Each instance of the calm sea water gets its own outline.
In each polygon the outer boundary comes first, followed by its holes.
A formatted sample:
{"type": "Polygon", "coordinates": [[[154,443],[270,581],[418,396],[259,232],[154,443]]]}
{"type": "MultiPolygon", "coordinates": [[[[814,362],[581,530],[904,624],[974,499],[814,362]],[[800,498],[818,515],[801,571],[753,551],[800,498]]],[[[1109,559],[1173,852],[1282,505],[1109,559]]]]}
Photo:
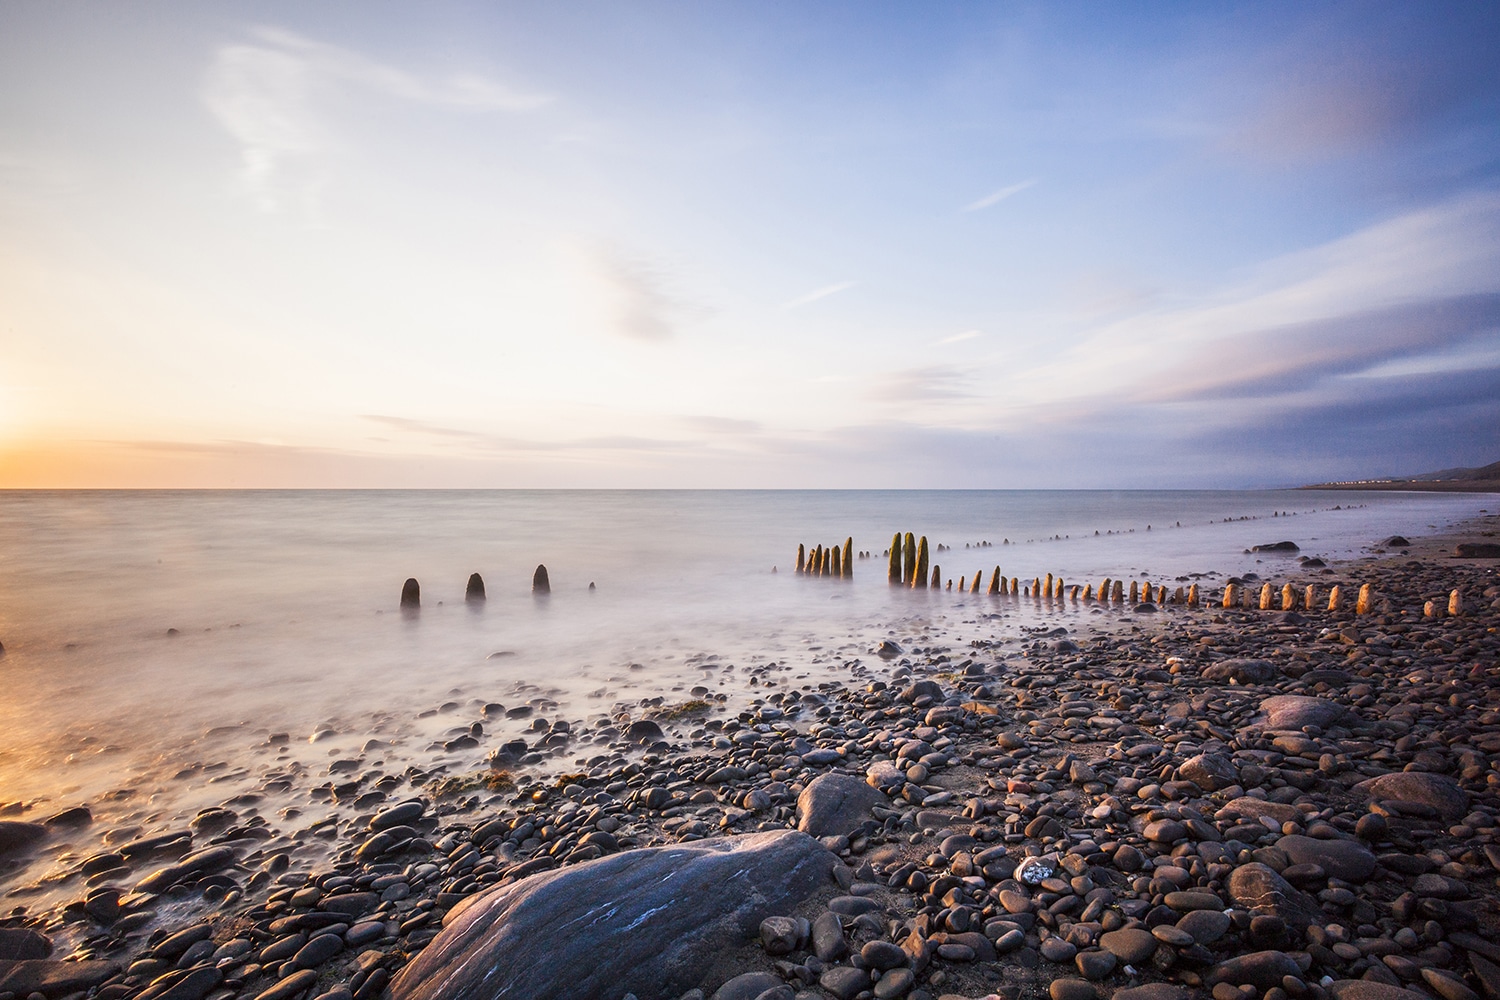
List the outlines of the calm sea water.
{"type": "MultiPolygon", "coordinates": [[[[996,566],[1022,579],[1053,572],[1080,584],[1109,576],[1167,581],[1189,572],[1257,572],[1273,580],[1286,561],[1243,554],[1253,544],[1291,539],[1306,553],[1350,559],[1391,533],[1426,534],[1472,516],[1496,498],[1470,495],[1288,492],[314,492],[0,492],[0,671],[0,802],[23,803],[28,818],[88,802],[102,823],[167,824],[223,797],[230,786],[162,778],[184,767],[253,784],[252,754],[271,734],[288,733],[312,773],[376,735],[416,760],[488,702],[535,703],[545,715],[583,721],[650,697],[684,701],[697,684],[744,698],[744,668],[773,661],[793,666],[800,683],[817,682],[885,636],[930,621],[970,622],[997,634],[1046,617],[1078,617],[1088,611],[888,587],[883,553],[894,531],[913,531],[951,548],[932,557],[952,579],[996,566]],[[798,542],[838,544],[847,536],[875,558],[856,562],[853,581],[806,579],[791,573],[798,542]],[[400,585],[409,575],[421,580],[423,607],[417,616],[398,612],[400,585]],[[463,603],[465,581],[476,570],[484,576],[489,600],[477,609],[463,603]],[[541,562],[551,571],[551,597],[532,596],[531,572],[541,562]]],[[[487,723],[487,745],[528,723],[487,723]]],[[[481,764],[482,748],[450,763],[456,768],[481,764]]]]}

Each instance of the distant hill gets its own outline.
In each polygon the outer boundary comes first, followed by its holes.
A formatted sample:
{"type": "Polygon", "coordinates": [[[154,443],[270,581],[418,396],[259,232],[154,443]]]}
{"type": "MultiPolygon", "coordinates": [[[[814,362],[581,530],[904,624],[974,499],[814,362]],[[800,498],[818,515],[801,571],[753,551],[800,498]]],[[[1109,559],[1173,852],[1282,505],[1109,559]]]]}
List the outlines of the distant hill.
{"type": "Polygon", "coordinates": [[[1353,481],[1330,482],[1299,487],[1305,489],[1414,491],[1469,492],[1500,492],[1500,461],[1479,468],[1454,468],[1400,478],[1395,477],[1353,481]]]}

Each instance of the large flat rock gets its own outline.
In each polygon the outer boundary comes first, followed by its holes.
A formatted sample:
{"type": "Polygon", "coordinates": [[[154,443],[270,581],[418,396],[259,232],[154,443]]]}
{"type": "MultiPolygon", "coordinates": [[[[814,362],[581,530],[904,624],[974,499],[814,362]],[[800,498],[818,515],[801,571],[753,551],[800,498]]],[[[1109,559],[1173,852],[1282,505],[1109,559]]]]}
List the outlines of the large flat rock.
{"type": "Polygon", "coordinates": [[[391,1000],[615,1000],[631,991],[644,998],[675,997],[700,984],[722,952],[748,942],[766,916],[784,914],[829,881],[836,859],[811,837],[795,831],[706,840],[675,846],[629,851],[528,878],[475,896],[450,913],[442,931],[391,985],[391,1000]]]}

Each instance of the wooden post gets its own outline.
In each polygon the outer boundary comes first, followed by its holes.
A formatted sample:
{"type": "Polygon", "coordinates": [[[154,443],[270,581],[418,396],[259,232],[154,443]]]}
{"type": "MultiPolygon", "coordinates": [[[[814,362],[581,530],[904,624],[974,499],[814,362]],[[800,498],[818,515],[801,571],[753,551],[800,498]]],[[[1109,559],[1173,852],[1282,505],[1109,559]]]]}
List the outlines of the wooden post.
{"type": "Polygon", "coordinates": [[[1309,612],[1315,611],[1317,603],[1317,589],[1315,584],[1310,584],[1305,587],[1304,602],[1304,609],[1309,612]]]}
{"type": "Polygon", "coordinates": [[[480,574],[476,572],[469,577],[466,587],[465,597],[466,603],[482,603],[486,601],[486,594],[484,582],[480,574]]]}
{"type": "Polygon", "coordinates": [[[917,544],[916,554],[915,569],[911,585],[914,589],[928,586],[929,554],[928,540],[924,534],[917,544]]]}
{"type": "Polygon", "coordinates": [[[1232,584],[1226,584],[1222,602],[1222,607],[1226,609],[1237,607],[1240,601],[1240,585],[1232,584]]]}
{"type": "Polygon", "coordinates": [[[1116,580],[1113,584],[1112,595],[1111,595],[1113,603],[1123,603],[1124,597],[1123,582],[1116,580]]]}
{"type": "Polygon", "coordinates": [[[1331,588],[1327,610],[1331,612],[1335,612],[1339,610],[1340,606],[1341,591],[1340,587],[1336,585],[1331,588]]]}
{"type": "Polygon", "coordinates": [[[843,577],[842,557],[840,548],[835,545],[830,548],[829,571],[827,575],[835,577],[843,577]]]}
{"type": "Polygon", "coordinates": [[[1040,577],[1035,577],[1032,582],[1030,591],[1031,595],[1039,599],[1041,596],[1041,582],[1040,577]]]}
{"type": "Polygon", "coordinates": [[[1356,614],[1362,615],[1371,614],[1374,596],[1372,585],[1368,584],[1362,585],[1358,595],[1356,606],[1356,614]]]}
{"type": "Polygon", "coordinates": [[[1102,603],[1108,602],[1110,598],[1111,588],[1111,582],[1110,578],[1105,578],[1099,587],[1098,596],[1098,600],[1102,603]]]}
{"type": "Polygon", "coordinates": [[[1059,601],[1063,600],[1065,592],[1064,581],[1059,577],[1056,581],[1054,595],[1055,599],[1059,601]]]}
{"type": "Polygon", "coordinates": [[[1093,599],[1093,587],[1091,583],[1083,587],[1082,598],[1085,601],[1089,601],[1093,599]]]}
{"type": "Polygon", "coordinates": [[[966,591],[967,587],[966,588],[967,577],[961,574],[959,581],[959,591],[962,592],[966,591]]]}
{"type": "Polygon", "coordinates": [[[1139,588],[1138,581],[1132,580],[1130,585],[1129,598],[1129,603],[1134,604],[1139,603],[1139,588]]]}
{"type": "Polygon", "coordinates": [[[971,587],[971,593],[975,594],[979,594],[982,577],[982,571],[977,571],[973,578],[973,581],[971,587]]]}
{"type": "Polygon", "coordinates": [[[1272,610],[1272,590],[1270,582],[1265,582],[1261,589],[1259,604],[1260,610],[1272,610]]]}
{"type": "Polygon", "coordinates": [[[917,544],[913,533],[907,532],[904,537],[904,544],[902,560],[902,583],[906,586],[914,586],[914,578],[916,573],[917,557],[917,544]]]}
{"type": "Polygon", "coordinates": [[[408,578],[403,585],[400,600],[400,608],[420,608],[420,588],[418,582],[415,578],[408,578]]]}
{"type": "Polygon", "coordinates": [[[1198,607],[1200,602],[1199,588],[1197,583],[1192,583],[1189,587],[1187,597],[1187,602],[1189,607],[1198,607]]]}
{"type": "Polygon", "coordinates": [[[1286,611],[1294,610],[1296,601],[1295,596],[1295,591],[1289,582],[1282,588],[1281,601],[1281,610],[1286,611]]]}
{"type": "Polygon", "coordinates": [[[805,544],[799,543],[797,553],[795,573],[803,575],[805,566],[806,554],[805,544]]]}
{"type": "Polygon", "coordinates": [[[941,589],[941,571],[940,566],[934,565],[932,570],[931,583],[930,585],[931,589],[941,589]]]}
{"type": "Polygon", "coordinates": [[[1020,596],[1021,591],[1019,578],[1011,577],[1010,582],[1010,593],[1012,597],[1020,596]]]}
{"type": "Polygon", "coordinates": [[[1429,600],[1424,605],[1424,617],[1431,619],[1442,618],[1442,609],[1438,602],[1429,600]]]}
{"type": "Polygon", "coordinates": [[[852,536],[848,536],[844,544],[843,553],[843,571],[842,576],[847,579],[852,579],[853,559],[852,536]]]}
{"type": "Polygon", "coordinates": [[[1173,599],[1173,603],[1180,606],[1185,603],[1185,594],[1183,586],[1179,586],[1176,590],[1173,599]]]}
{"type": "Polygon", "coordinates": [[[533,593],[550,593],[550,579],[545,565],[539,564],[534,573],[533,582],[533,593]]]}
{"type": "Polygon", "coordinates": [[[893,537],[890,550],[888,568],[888,581],[892,584],[902,583],[902,537],[898,531],[893,537]]]}
{"type": "Polygon", "coordinates": [[[1048,573],[1046,579],[1046,584],[1043,593],[1050,601],[1053,597],[1054,591],[1054,578],[1052,573],[1048,573]]]}
{"type": "Polygon", "coordinates": [[[1463,613],[1463,605],[1461,591],[1456,588],[1450,592],[1448,607],[1448,615],[1452,617],[1460,617],[1463,613]]]}
{"type": "Polygon", "coordinates": [[[988,589],[989,595],[998,595],[1002,593],[1002,579],[1000,575],[1000,569],[998,565],[994,568],[988,589]]]}

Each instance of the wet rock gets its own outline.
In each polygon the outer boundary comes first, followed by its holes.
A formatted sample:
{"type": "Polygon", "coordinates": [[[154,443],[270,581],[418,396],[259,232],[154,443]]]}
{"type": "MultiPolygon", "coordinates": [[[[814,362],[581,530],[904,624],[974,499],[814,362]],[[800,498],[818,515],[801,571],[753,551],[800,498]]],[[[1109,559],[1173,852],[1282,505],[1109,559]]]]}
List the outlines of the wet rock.
{"type": "Polygon", "coordinates": [[[1460,558],[1500,558],[1500,544],[1492,543],[1458,543],[1455,549],[1455,555],[1460,558]]]}
{"type": "Polygon", "coordinates": [[[1371,800],[1392,800],[1417,803],[1434,809],[1445,818],[1454,819],[1464,816],[1468,808],[1468,794],[1450,777],[1438,773],[1415,771],[1400,771],[1372,778],[1354,786],[1371,800]]]}
{"type": "Polygon", "coordinates": [[[1259,544],[1252,547],[1252,551],[1256,552],[1279,553],[1295,553],[1300,551],[1300,547],[1295,543],[1289,540],[1279,541],[1280,542],[1259,544]]]}
{"type": "Polygon", "coordinates": [[[1129,927],[1104,933],[1099,939],[1099,945],[1126,964],[1138,965],[1148,960],[1157,950],[1158,940],[1146,929],[1137,927],[1129,927]]]}
{"type": "Polygon", "coordinates": [[[1331,983],[1325,988],[1330,996],[1337,1000],[1427,1000],[1426,995],[1418,991],[1410,990],[1385,983],[1362,979],[1360,980],[1338,980],[1331,983]]]}
{"type": "Polygon", "coordinates": [[[755,1000],[767,991],[776,989],[784,985],[780,978],[770,973],[762,972],[747,972],[730,979],[712,994],[711,1000],[755,1000]]]}
{"type": "Polygon", "coordinates": [[[642,719],[631,723],[625,733],[625,738],[632,744],[649,744],[665,740],[665,734],[658,723],[648,719],[642,719]]]}
{"type": "Polygon", "coordinates": [[[40,993],[47,997],[58,997],[96,987],[114,975],[119,967],[115,962],[97,961],[12,960],[0,962],[0,990],[22,998],[33,993],[40,993]]]}
{"type": "Polygon", "coordinates": [[[798,830],[815,837],[848,835],[858,830],[866,822],[872,819],[871,810],[874,806],[886,804],[889,800],[864,781],[849,774],[823,774],[811,781],[798,797],[797,806],[798,830]]]}
{"type": "Polygon", "coordinates": [[[757,932],[760,922],[777,911],[785,914],[828,880],[836,859],[806,834],[783,831],[626,852],[529,877],[472,897],[449,913],[442,931],[397,977],[390,988],[392,1000],[486,1000],[513,990],[535,1000],[598,995],[676,995],[696,985],[722,951],[735,947],[757,932]]]}
{"type": "Polygon", "coordinates": [[[0,928],[0,961],[28,960],[45,959],[50,955],[52,948],[52,941],[36,931],[26,928],[6,928],[0,928]]]}

